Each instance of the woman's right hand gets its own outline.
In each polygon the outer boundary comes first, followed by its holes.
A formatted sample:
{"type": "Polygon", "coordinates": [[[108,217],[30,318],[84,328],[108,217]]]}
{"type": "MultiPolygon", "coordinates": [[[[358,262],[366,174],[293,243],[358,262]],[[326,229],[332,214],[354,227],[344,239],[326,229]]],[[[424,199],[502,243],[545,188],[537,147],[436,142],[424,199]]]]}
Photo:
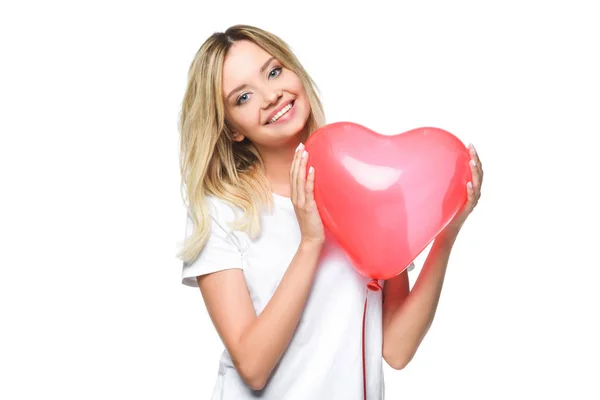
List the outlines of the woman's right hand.
{"type": "Polygon", "coordinates": [[[318,211],[316,203],[314,199],[314,168],[310,168],[308,174],[306,174],[306,167],[309,156],[301,142],[296,151],[290,172],[290,179],[291,199],[300,227],[303,243],[308,243],[323,244],[325,240],[325,236],[323,224],[318,211]]]}

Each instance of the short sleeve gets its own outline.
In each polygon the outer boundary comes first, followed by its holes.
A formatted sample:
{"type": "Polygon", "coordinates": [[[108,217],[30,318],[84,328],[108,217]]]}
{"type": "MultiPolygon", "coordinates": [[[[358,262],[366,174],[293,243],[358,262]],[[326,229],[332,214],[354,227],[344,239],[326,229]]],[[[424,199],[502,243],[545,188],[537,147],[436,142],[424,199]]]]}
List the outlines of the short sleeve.
{"type": "MultiPolygon", "coordinates": [[[[196,277],[215,272],[228,269],[243,269],[242,256],[239,239],[233,231],[229,227],[228,221],[233,219],[233,211],[227,206],[222,204],[220,205],[211,202],[209,210],[209,214],[211,219],[211,231],[208,240],[196,259],[189,262],[183,262],[182,279],[182,284],[193,287],[198,287],[196,277]]],[[[193,221],[188,212],[186,220],[185,238],[189,237],[193,231],[193,221]]]]}

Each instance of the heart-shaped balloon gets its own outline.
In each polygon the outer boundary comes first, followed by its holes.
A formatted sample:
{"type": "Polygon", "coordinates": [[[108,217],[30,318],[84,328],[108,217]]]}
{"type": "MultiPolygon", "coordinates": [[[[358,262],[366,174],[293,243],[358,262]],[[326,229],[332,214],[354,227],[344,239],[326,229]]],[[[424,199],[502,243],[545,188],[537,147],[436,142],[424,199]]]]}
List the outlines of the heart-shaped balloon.
{"type": "Polygon", "coordinates": [[[382,135],[358,124],[347,122],[339,122],[326,125],[315,131],[306,142],[306,149],[309,154],[308,164],[315,167],[315,200],[324,225],[346,252],[358,272],[367,277],[386,280],[400,274],[447,225],[467,201],[466,183],[471,179],[470,156],[467,148],[457,137],[446,131],[438,128],[418,128],[392,136],[382,135]]]}

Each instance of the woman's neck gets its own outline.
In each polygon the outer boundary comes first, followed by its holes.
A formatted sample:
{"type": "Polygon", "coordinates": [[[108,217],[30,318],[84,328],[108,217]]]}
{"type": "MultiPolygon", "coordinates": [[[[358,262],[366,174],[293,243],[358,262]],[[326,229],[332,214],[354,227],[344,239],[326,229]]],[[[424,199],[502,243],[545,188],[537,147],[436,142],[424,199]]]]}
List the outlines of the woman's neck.
{"type": "Polygon", "coordinates": [[[296,150],[300,142],[299,138],[298,140],[291,141],[284,146],[273,149],[263,149],[259,150],[263,161],[266,177],[271,187],[271,191],[282,196],[290,197],[290,171],[296,150]]]}

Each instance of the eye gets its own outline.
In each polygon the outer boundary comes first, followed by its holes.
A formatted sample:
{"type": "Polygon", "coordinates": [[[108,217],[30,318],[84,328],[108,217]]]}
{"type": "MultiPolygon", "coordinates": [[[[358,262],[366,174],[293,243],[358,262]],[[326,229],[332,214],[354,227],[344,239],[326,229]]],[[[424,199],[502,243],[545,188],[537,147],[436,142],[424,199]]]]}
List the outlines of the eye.
{"type": "Polygon", "coordinates": [[[281,74],[282,67],[274,67],[269,73],[269,78],[274,78],[281,74]]]}
{"type": "Polygon", "coordinates": [[[236,101],[236,105],[241,105],[248,101],[249,99],[249,93],[244,93],[238,97],[236,101]]]}

